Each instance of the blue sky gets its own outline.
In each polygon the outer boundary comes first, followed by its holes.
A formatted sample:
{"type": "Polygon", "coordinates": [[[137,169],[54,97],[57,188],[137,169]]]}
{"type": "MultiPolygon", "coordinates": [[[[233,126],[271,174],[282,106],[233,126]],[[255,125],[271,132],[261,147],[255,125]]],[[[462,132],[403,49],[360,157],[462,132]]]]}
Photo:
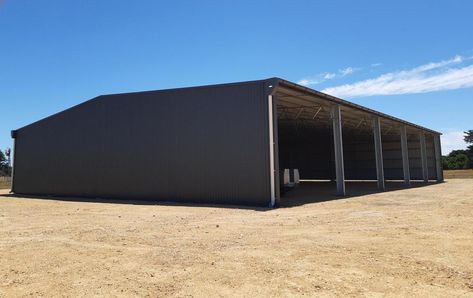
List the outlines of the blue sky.
{"type": "Polygon", "coordinates": [[[209,1],[72,1],[0,0],[0,102],[2,113],[0,124],[0,149],[11,146],[10,131],[101,94],[157,89],[258,79],[276,76],[307,85],[378,110],[444,132],[444,151],[463,147],[461,131],[473,128],[473,21],[471,17],[473,1],[209,1]]]}

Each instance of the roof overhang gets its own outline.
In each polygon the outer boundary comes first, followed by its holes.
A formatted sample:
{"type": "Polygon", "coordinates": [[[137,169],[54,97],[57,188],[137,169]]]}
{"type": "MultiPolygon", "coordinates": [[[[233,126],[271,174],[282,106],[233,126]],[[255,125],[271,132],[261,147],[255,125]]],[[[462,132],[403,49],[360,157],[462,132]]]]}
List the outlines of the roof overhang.
{"type": "Polygon", "coordinates": [[[369,115],[373,117],[380,117],[385,123],[388,122],[400,125],[405,125],[412,130],[420,130],[432,134],[441,135],[441,133],[413,123],[389,115],[339,98],[301,85],[279,78],[272,78],[267,80],[272,87],[272,94],[275,94],[279,92],[286,94],[289,96],[301,97],[306,97],[309,102],[310,98],[323,100],[328,105],[338,104],[339,105],[346,110],[353,111],[353,113],[361,115],[369,115]]]}

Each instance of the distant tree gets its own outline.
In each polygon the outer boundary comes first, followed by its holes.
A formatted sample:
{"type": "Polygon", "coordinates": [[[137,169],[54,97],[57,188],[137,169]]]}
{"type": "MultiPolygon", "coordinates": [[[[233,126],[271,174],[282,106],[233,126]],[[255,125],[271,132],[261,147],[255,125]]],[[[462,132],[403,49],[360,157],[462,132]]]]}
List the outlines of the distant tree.
{"type": "Polygon", "coordinates": [[[473,130],[469,130],[464,132],[465,133],[464,140],[466,143],[473,144],[473,130]]]}
{"type": "Polygon", "coordinates": [[[469,165],[469,158],[467,154],[467,150],[453,150],[448,156],[444,156],[442,162],[443,160],[443,165],[444,169],[450,170],[463,169],[467,169],[469,165]]]}
{"type": "Polygon", "coordinates": [[[448,163],[449,161],[449,157],[447,156],[442,156],[442,164],[443,170],[450,170],[448,163]]]}
{"type": "Polygon", "coordinates": [[[467,150],[452,150],[448,156],[450,157],[454,157],[460,154],[467,154],[467,150]]]}
{"type": "Polygon", "coordinates": [[[0,175],[7,175],[8,162],[6,157],[3,151],[0,150],[0,175]]]}
{"type": "Polygon", "coordinates": [[[9,176],[11,173],[11,167],[9,163],[9,158],[8,159],[7,156],[9,157],[10,152],[10,150],[8,149],[4,152],[0,150],[0,176],[9,176]]]}
{"type": "Polygon", "coordinates": [[[451,167],[454,169],[467,169],[469,165],[469,159],[467,155],[462,153],[460,153],[456,155],[451,159],[451,167]]]}
{"type": "Polygon", "coordinates": [[[467,167],[469,168],[473,168],[473,130],[469,130],[464,132],[465,133],[464,140],[466,143],[471,144],[467,147],[466,154],[468,157],[469,161],[467,167]]]}

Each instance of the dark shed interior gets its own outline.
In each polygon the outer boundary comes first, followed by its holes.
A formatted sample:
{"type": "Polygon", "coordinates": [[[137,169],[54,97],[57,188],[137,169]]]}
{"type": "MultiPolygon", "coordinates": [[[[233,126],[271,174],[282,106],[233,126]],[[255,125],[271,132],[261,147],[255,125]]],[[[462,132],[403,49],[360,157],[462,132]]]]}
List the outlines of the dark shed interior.
{"type": "MultiPolygon", "coordinates": [[[[381,117],[370,110],[353,105],[341,105],[341,118],[343,146],[343,159],[345,180],[351,182],[347,188],[347,194],[357,191],[357,184],[365,186],[370,184],[375,190],[377,185],[377,171],[374,128],[374,118],[379,117],[380,124],[384,177],[386,181],[394,182],[387,185],[388,189],[397,189],[405,180],[403,168],[403,160],[401,140],[401,127],[405,127],[407,137],[409,169],[409,180],[413,182],[424,181],[421,153],[421,135],[425,136],[428,176],[429,180],[442,180],[437,174],[434,138],[438,133],[398,121],[391,117],[381,117]]],[[[278,163],[280,172],[286,169],[299,169],[300,181],[298,188],[304,188],[303,193],[307,194],[308,184],[315,192],[325,189],[336,180],[334,148],[334,137],[332,107],[338,103],[326,99],[326,94],[306,91],[302,88],[288,84],[281,84],[274,94],[275,102],[277,106],[277,125],[278,163]]],[[[281,191],[281,198],[294,197],[293,193],[302,191],[295,189],[288,192],[281,191]]]]}

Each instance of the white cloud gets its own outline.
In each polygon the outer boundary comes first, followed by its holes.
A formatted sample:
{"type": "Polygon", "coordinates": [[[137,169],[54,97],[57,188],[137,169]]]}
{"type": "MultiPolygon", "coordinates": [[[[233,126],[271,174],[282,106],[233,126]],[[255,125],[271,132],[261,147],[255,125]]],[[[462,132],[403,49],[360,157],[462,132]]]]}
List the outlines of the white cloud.
{"type": "Polygon", "coordinates": [[[335,77],[335,74],[329,73],[325,73],[314,76],[316,77],[305,78],[298,81],[297,84],[305,86],[314,85],[315,85],[319,84],[327,80],[329,80],[335,77]]]}
{"type": "Polygon", "coordinates": [[[467,60],[459,55],[451,59],[443,61],[425,64],[411,69],[384,74],[376,78],[324,89],[322,92],[341,97],[354,97],[380,95],[406,94],[413,93],[423,93],[444,90],[449,90],[469,87],[473,87],[473,65],[463,66],[464,67],[451,68],[453,65],[462,63],[467,60]]]}
{"type": "Polygon", "coordinates": [[[333,79],[336,75],[335,73],[325,73],[323,77],[325,80],[333,79]]]}
{"type": "Polygon", "coordinates": [[[422,65],[411,70],[411,72],[416,73],[420,73],[426,71],[443,67],[453,64],[457,64],[463,62],[463,57],[458,55],[451,59],[438,62],[433,62],[423,65],[422,65]]]}
{"type": "Polygon", "coordinates": [[[348,67],[338,71],[338,73],[327,72],[316,75],[312,77],[304,78],[296,82],[300,85],[306,86],[319,84],[328,80],[335,79],[333,78],[339,77],[343,77],[351,74],[357,70],[359,69],[357,68],[352,67],[348,67]]]}
{"type": "Polygon", "coordinates": [[[302,79],[297,82],[297,84],[305,86],[311,85],[315,85],[320,83],[321,82],[320,80],[310,79],[302,79]]]}
{"type": "Polygon", "coordinates": [[[447,155],[453,150],[466,149],[467,145],[464,141],[464,135],[463,131],[452,131],[445,133],[441,136],[442,154],[443,155],[447,155]]]}
{"type": "Polygon", "coordinates": [[[342,76],[346,76],[354,73],[356,69],[352,67],[348,67],[340,70],[339,71],[342,76]]]}

